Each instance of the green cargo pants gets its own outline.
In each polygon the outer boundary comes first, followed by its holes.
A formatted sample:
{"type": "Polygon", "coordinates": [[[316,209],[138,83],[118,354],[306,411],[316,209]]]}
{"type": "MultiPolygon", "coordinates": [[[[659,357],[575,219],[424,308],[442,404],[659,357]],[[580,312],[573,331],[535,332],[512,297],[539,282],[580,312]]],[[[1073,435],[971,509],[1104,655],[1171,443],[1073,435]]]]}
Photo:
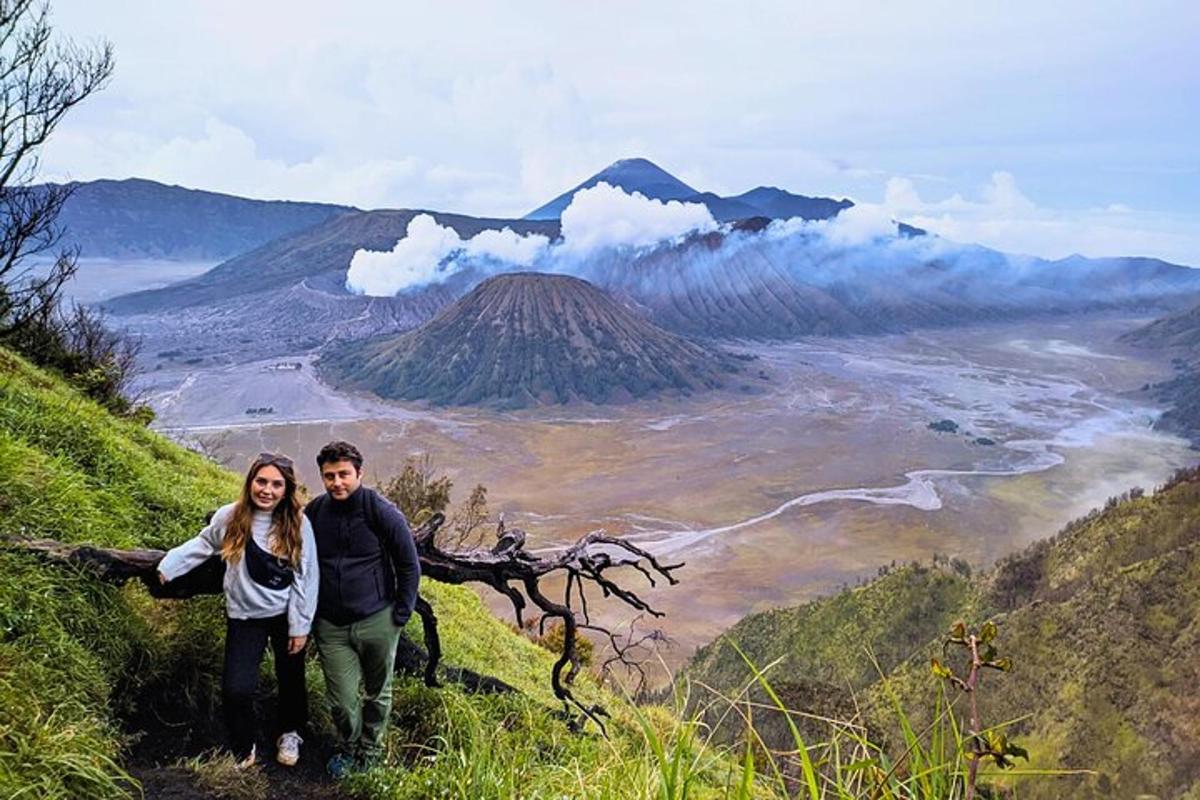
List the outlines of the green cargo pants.
{"type": "Polygon", "coordinates": [[[315,620],[313,629],[332,717],[343,752],[370,761],[383,755],[392,698],[392,680],[397,645],[402,629],[392,622],[392,608],[388,606],[375,614],[348,625],[339,626],[319,617],[315,620]]]}

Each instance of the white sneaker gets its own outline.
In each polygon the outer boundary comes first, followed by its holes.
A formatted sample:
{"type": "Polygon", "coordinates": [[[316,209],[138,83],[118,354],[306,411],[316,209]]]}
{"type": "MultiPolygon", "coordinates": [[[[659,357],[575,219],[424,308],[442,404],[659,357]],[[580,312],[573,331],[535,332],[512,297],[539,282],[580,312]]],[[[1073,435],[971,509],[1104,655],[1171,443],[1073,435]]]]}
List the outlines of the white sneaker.
{"type": "Polygon", "coordinates": [[[277,742],[277,762],[286,766],[293,766],[298,762],[300,746],[304,741],[297,732],[293,731],[282,733],[277,742]]]}
{"type": "Polygon", "coordinates": [[[256,764],[256,745],[252,745],[251,751],[249,753],[246,757],[236,763],[236,768],[240,770],[248,769],[256,764]]]}

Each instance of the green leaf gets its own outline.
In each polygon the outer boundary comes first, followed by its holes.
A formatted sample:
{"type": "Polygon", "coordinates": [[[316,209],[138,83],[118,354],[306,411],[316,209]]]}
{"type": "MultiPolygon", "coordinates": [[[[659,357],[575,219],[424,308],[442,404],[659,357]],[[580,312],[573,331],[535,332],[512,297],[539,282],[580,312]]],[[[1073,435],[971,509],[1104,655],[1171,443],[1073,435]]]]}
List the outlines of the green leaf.
{"type": "Polygon", "coordinates": [[[980,629],[979,638],[980,643],[986,644],[994,640],[998,633],[997,625],[992,621],[988,620],[980,629]]]}
{"type": "Polygon", "coordinates": [[[952,677],[953,673],[951,669],[943,664],[936,658],[931,658],[931,671],[936,677],[947,679],[952,677]]]}
{"type": "Polygon", "coordinates": [[[984,662],[989,662],[995,660],[998,654],[995,647],[989,644],[985,647],[981,657],[984,662]]]}
{"type": "Polygon", "coordinates": [[[993,661],[987,661],[982,665],[1005,672],[1010,672],[1012,669],[1012,662],[1010,658],[1006,657],[1002,657],[993,661]]]}
{"type": "Polygon", "coordinates": [[[738,791],[738,798],[753,798],[753,793],[754,781],[756,770],[751,743],[747,741],[740,784],[738,791]]]}
{"type": "Polygon", "coordinates": [[[952,641],[960,641],[965,642],[966,638],[966,626],[964,622],[960,620],[955,622],[952,626],[950,636],[952,641]]]}

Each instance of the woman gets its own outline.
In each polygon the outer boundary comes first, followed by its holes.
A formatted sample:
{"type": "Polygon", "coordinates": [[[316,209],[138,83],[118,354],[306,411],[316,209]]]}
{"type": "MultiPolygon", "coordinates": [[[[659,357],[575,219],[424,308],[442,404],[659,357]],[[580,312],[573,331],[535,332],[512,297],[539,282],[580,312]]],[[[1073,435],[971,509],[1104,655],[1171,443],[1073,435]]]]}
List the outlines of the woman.
{"type": "Polygon", "coordinates": [[[302,511],[292,459],[264,452],[250,466],[239,500],[219,509],[199,535],[169,551],[159,564],[159,578],[164,584],[184,574],[218,553],[225,564],[224,587],[227,619],[222,690],[224,712],[231,748],[241,767],[254,765],[256,756],[253,702],[259,668],[268,640],[272,645],[279,688],[277,760],[288,767],[297,762],[308,711],[304,672],[304,650],[316,608],[318,585],[318,563],[312,528],[302,511]]]}

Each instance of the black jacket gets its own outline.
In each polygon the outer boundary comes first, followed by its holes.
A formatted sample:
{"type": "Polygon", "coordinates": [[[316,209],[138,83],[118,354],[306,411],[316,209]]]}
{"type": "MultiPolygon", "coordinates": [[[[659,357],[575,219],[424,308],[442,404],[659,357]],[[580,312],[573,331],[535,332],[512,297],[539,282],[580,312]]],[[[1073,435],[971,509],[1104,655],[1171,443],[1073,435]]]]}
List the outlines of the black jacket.
{"type": "Polygon", "coordinates": [[[320,570],[320,585],[316,615],[338,625],[346,625],[371,615],[390,605],[394,607],[393,618],[397,624],[404,624],[412,614],[417,596],[420,574],[419,559],[411,531],[402,513],[390,502],[368,487],[361,486],[344,501],[336,501],[325,493],[309,502],[304,511],[313,528],[320,570]]]}

